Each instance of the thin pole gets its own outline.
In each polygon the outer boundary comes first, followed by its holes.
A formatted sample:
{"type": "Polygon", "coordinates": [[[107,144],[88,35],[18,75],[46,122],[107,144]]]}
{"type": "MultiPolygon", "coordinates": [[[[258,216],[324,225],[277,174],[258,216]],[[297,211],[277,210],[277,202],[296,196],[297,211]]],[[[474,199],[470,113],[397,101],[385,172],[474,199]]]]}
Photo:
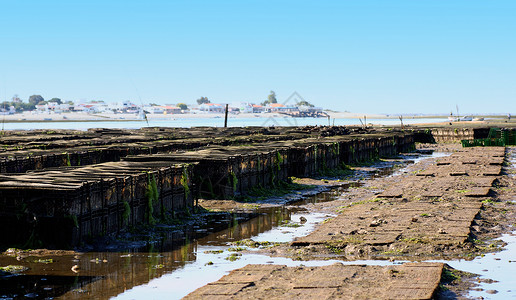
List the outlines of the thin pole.
{"type": "Polygon", "coordinates": [[[228,108],[229,104],[226,104],[225,111],[225,118],[224,125],[225,129],[227,127],[228,115],[228,108]]]}

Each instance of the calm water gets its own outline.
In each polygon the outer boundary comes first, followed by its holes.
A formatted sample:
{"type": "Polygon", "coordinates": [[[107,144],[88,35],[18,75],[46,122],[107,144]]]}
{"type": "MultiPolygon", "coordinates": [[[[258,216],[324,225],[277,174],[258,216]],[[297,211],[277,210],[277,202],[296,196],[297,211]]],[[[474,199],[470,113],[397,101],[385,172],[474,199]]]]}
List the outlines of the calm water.
{"type": "MultiPolygon", "coordinates": [[[[90,128],[116,128],[137,129],[148,126],[157,127],[195,127],[200,126],[223,127],[224,123],[224,119],[220,117],[214,117],[212,118],[190,118],[150,120],[148,124],[144,121],[103,121],[103,120],[83,122],[33,122],[7,123],[3,124],[4,130],[19,130],[42,129],[67,129],[86,130],[90,128]]],[[[229,118],[228,123],[228,127],[263,126],[294,126],[317,125],[328,125],[328,118],[294,118],[281,116],[268,118],[257,117],[253,118],[229,118]]],[[[362,125],[358,119],[331,119],[332,125],[362,125]]],[[[400,125],[399,120],[393,119],[368,119],[366,123],[389,125],[400,125]]],[[[405,119],[403,124],[414,124],[440,122],[447,121],[444,119],[405,119]]]]}

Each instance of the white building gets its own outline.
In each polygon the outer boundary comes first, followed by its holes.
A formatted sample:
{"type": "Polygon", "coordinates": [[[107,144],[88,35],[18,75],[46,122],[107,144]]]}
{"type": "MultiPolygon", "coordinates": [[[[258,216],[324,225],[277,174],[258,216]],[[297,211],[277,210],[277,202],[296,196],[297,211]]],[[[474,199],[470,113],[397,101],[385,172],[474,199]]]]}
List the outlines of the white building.
{"type": "Polygon", "coordinates": [[[225,105],[212,103],[205,103],[198,106],[198,110],[201,112],[208,113],[223,113],[225,110],[225,105]]]}
{"type": "Polygon", "coordinates": [[[238,108],[241,113],[253,113],[253,104],[248,102],[235,102],[230,105],[231,108],[238,108]]]}

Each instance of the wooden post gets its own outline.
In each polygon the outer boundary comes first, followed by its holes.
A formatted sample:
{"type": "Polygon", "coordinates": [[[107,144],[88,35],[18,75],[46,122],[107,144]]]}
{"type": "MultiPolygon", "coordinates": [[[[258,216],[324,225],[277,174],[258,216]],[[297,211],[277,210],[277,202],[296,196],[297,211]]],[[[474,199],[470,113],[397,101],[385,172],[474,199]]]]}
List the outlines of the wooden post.
{"type": "Polygon", "coordinates": [[[225,118],[224,125],[225,129],[227,127],[228,113],[228,108],[229,104],[226,104],[225,111],[225,118]]]}

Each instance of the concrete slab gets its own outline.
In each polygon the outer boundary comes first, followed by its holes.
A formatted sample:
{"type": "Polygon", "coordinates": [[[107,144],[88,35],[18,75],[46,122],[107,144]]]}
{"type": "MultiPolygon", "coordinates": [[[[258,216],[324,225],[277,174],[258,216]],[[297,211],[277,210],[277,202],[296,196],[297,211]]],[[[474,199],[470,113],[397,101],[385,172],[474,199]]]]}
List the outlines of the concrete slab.
{"type": "Polygon", "coordinates": [[[431,299],[436,291],[440,282],[444,265],[440,263],[407,263],[402,265],[386,266],[343,265],[339,263],[328,266],[320,267],[282,267],[275,271],[271,271],[268,276],[247,285],[238,283],[226,284],[234,279],[235,283],[240,278],[240,274],[253,272],[253,264],[234,271],[223,277],[224,281],[220,280],[211,284],[204,286],[188,295],[183,299],[213,299],[212,296],[217,296],[221,299],[354,299],[358,298],[365,299],[431,299]]]}

